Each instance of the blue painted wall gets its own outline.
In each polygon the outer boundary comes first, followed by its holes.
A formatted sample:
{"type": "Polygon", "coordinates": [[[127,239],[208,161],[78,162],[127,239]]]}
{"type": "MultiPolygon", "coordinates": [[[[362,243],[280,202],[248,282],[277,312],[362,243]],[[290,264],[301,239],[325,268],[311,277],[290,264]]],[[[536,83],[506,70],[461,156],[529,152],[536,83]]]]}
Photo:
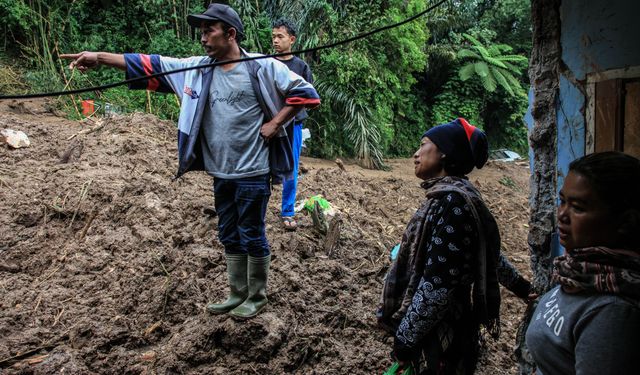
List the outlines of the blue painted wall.
{"type": "MultiPolygon", "coordinates": [[[[564,0],[561,6],[561,32],[562,60],[568,68],[568,73],[560,78],[560,91],[557,112],[558,135],[557,144],[557,161],[558,185],[555,190],[558,192],[562,186],[571,161],[585,154],[585,111],[586,99],[576,81],[585,81],[587,74],[595,72],[640,65],[640,0],[564,0]]],[[[531,130],[532,124],[532,117],[527,113],[525,120],[531,130]]],[[[558,247],[553,251],[558,255],[563,250],[558,247]]]]}
{"type": "Polygon", "coordinates": [[[631,66],[640,65],[640,24],[637,19],[640,14],[640,2],[636,0],[564,0],[561,6],[561,19],[562,25],[561,36],[561,43],[563,50],[563,60],[578,80],[583,80],[588,73],[631,66]]]}
{"type": "MultiPolygon", "coordinates": [[[[562,59],[572,76],[578,81],[584,81],[589,73],[640,65],[640,23],[638,19],[640,12],[640,0],[583,0],[581,1],[563,1],[561,7],[561,35],[562,59]]],[[[586,101],[582,92],[565,77],[561,77],[560,90],[560,99],[558,105],[558,191],[561,186],[571,161],[585,154],[585,109],[586,101]]]]}

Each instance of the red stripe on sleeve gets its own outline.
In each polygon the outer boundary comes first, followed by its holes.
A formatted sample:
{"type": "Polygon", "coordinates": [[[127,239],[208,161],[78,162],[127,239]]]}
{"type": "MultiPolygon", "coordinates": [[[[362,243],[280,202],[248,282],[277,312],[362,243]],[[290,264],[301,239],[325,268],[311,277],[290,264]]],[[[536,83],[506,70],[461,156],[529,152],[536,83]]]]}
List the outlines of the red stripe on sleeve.
{"type": "MultiPolygon", "coordinates": [[[[148,75],[154,74],[153,69],[151,63],[150,55],[140,54],[140,56],[145,74],[148,75]]],[[[157,90],[160,84],[157,78],[153,78],[149,80],[148,79],[147,89],[153,91],[157,90]]]]}
{"type": "Polygon", "coordinates": [[[309,108],[314,108],[320,105],[320,99],[314,98],[307,98],[295,97],[291,97],[286,99],[285,103],[288,105],[296,106],[300,106],[302,105],[309,108]]]}

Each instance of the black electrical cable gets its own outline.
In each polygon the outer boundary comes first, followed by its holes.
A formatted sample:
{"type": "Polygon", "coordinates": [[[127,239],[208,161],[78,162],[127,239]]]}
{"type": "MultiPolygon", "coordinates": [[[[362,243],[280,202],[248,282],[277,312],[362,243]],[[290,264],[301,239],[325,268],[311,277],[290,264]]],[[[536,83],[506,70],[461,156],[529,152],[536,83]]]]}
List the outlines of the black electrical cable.
{"type": "Polygon", "coordinates": [[[292,52],[241,58],[188,67],[134,78],[114,83],[98,86],[72,90],[54,92],[19,95],[4,95],[0,96],[0,100],[15,99],[24,99],[70,95],[93,91],[98,91],[129,84],[154,78],[190,70],[206,68],[221,65],[246,61],[290,55],[291,54],[301,54],[331,48],[352,42],[386,30],[398,27],[413,21],[432,11],[448,0],[440,0],[440,1],[421,12],[402,21],[363,33],[347,39],[325,45],[292,52]]]}

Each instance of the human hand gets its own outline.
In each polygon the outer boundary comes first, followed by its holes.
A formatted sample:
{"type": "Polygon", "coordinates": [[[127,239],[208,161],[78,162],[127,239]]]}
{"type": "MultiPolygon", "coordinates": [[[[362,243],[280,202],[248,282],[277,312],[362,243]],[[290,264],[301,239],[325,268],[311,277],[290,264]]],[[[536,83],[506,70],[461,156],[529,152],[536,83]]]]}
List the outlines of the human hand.
{"type": "MultiPolygon", "coordinates": [[[[394,374],[401,375],[406,371],[412,366],[413,355],[409,352],[401,349],[401,345],[394,343],[394,350],[390,354],[391,358],[394,360],[397,365],[394,374]]],[[[396,341],[397,339],[393,340],[396,341]]]]}
{"type": "Polygon", "coordinates": [[[535,292],[530,292],[526,297],[522,297],[521,299],[525,304],[530,305],[534,303],[539,298],[539,294],[535,292]]]}
{"type": "Polygon", "coordinates": [[[396,373],[399,374],[403,374],[406,369],[410,366],[411,362],[407,361],[402,361],[398,360],[397,362],[399,366],[396,373]]]}
{"type": "Polygon", "coordinates": [[[270,121],[263,124],[260,131],[261,135],[266,140],[272,139],[271,138],[276,135],[279,129],[279,126],[276,122],[270,121]]]}
{"type": "Polygon", "coordinates": [[[98,57],[98,53],[94,52],[83,51],[83,52],[75,54],[63,54],[59,55],[60,58],[65,59],[71,59],[75,60],[70,63],[69,68],[72,70],[76,68],[83,73],[92,68],[94,68],[99,65],[98,57]]]}

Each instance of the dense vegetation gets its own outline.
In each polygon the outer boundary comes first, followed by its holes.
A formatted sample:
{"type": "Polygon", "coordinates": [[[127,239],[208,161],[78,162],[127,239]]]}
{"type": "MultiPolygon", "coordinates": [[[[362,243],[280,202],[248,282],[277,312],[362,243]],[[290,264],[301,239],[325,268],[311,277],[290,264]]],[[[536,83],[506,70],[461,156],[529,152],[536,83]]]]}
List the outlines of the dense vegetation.
{"type": "MultiPolygon", "coordinates": [[[[380,167],[384,157],[411,155],[423,130],[461,115],[487,131],[492,147],[507,147],[522,151],[527,148],[526,131],[522,118],[527,105],[526,68],[531,36],[528,0],[450,0],[429,15],[406,25],[374,35],[368,39],[302,56],[311,65],[324,105],[306,122],[314,137],[308,144],[311,155],[323,157],[354,156],[367,166],[380,167]]],[[[121,80],[124,74],[112,69],[99,69],[85,75],[69,72],[57,54],[89,50],[154,53],[176,56],[187,56],[202,53],[194,32],[186,23],[186,14],[202,12],[210,1],[168,0],[0,0],[1,41],[0,48],[0,93],[38,92],[97,85],[121,80]]],[[[365,1],[361,0],[237,0],[229,2],[240,12],[248,35],[242,47],[255,52],[270,53],[270,25],[272,20],[286,16],[299,24],[297,49],[319,46],[402,20],[425,9],[436,1],[414,0],[365,1]]],[[[99,103],[110,103],[128,111],[148,111],[165,118],[177,119],[178,105],[176,96],[132,91],[121,87],[78,97],[60,99],[60,103],[71,116],[78,116],[80,99],[94,99],[99,103]]]]}

